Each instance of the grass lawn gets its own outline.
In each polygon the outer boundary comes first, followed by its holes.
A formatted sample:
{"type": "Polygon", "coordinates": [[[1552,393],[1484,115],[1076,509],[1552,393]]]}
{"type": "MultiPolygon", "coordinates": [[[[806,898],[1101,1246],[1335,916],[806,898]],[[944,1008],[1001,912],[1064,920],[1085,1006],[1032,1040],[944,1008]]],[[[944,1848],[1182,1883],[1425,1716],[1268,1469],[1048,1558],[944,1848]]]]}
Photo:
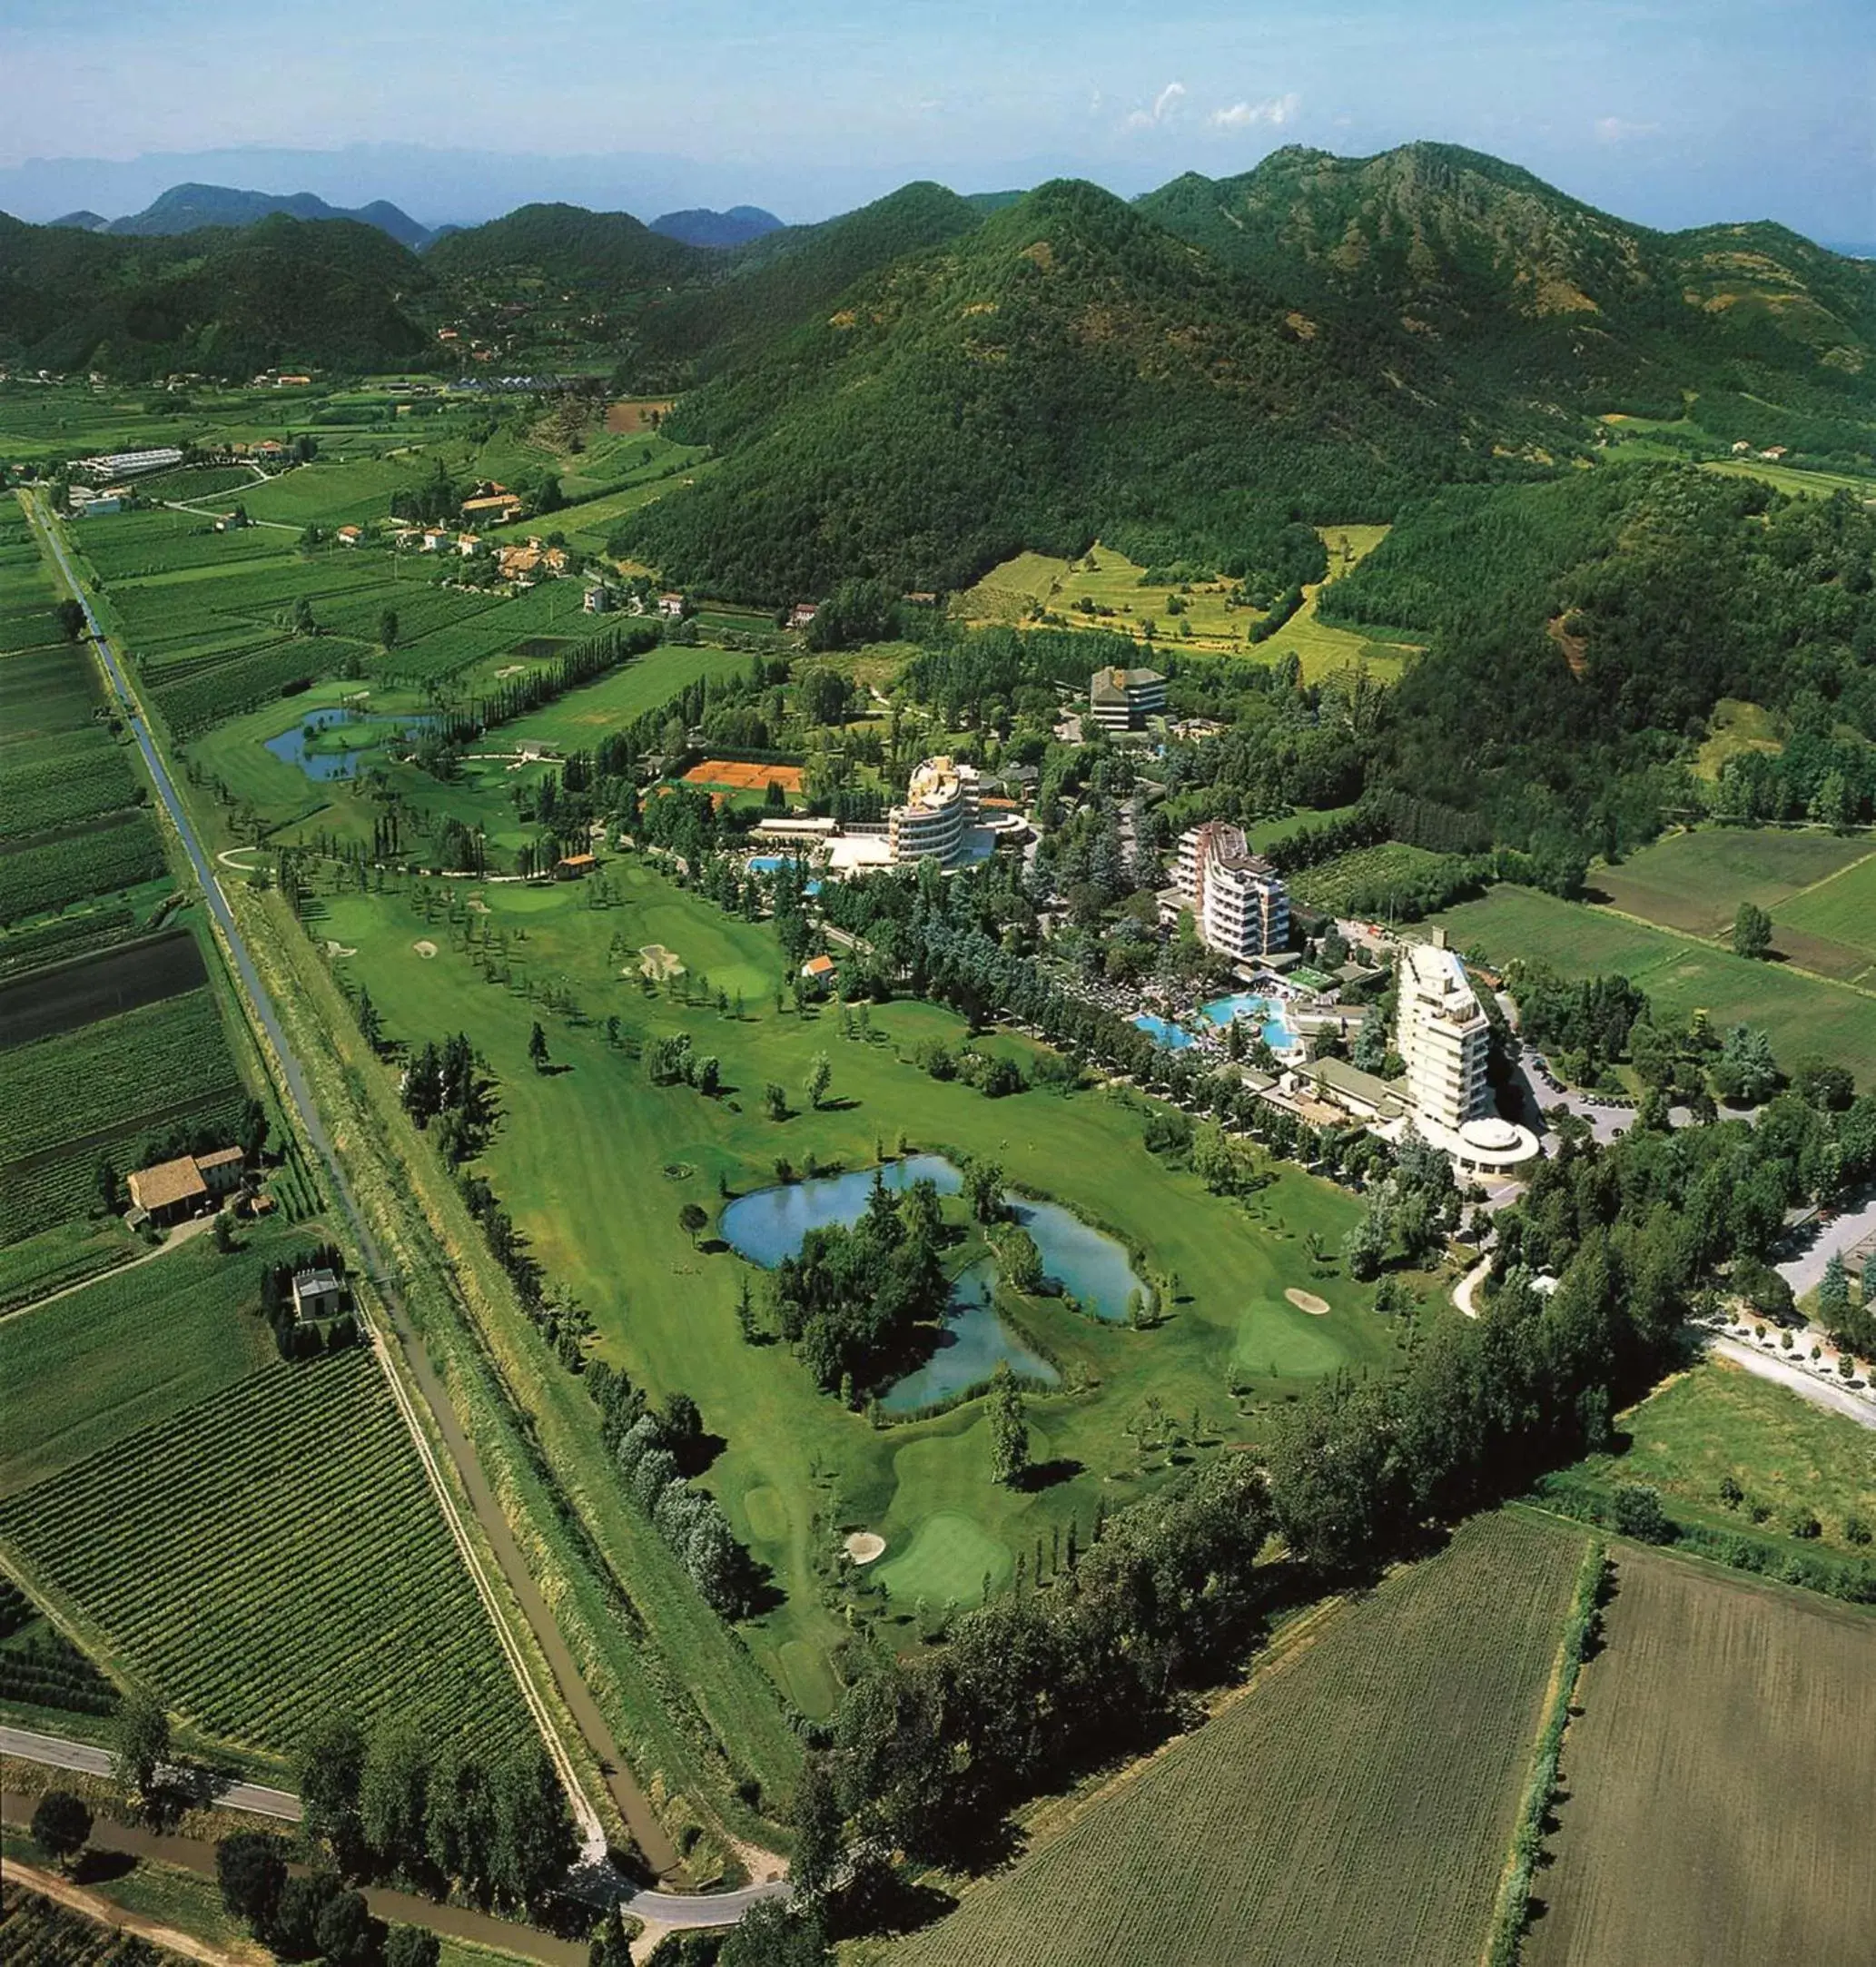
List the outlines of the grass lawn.
{"type": "Polygon", "coordinates": [[[1768,1033],[1780,1063],[1788,1069],[1812,1053],[1842,1063],[1866,1085],[1876,1074],[1876,998],[1840,984],[1801,974],[1777,964],[1742,959],[1724,950],[1583,904],[1568,902],[1532,890],[1500,885],[1477,901],[1463,903],[1431,919],[1446,927],[1457,949],[1480,951],[1496,965],[1521,956],[1547,963],[1568,978],[1617,973],[1632,978],[1668,1015],[1681,1020],[1702,1009],[1714,1026],[1743,1022],[1768,1033]]]}
{"type": "Polygon", "coordinates": [[[959,1909],[888,1955],[909,1967],[971,1961],[1012,1967],[1080,1967],[1097,1960],[1233,1963],[1471,1962],[1480,1956],[1585,1537],[1550,1527],[1495,1516],[1463,1526],[1446,1552],[1390,1576],[1368,1597],[1319,1609],[1280,1636],[1249,1685],[1209,1722],[1085,1802],[1045,1812],[1012,1867],[963,1891],[959,1909]]]}
{"type": "Polygon", "coordinates": [[[699,677],[717,678],[747,673],[749,657],[710,646],[686,647],[659,646],[610,674],[521,717],[504,724],[490,734],[489,743],[496,748],[514,748],[528,743],[543,743],[566,749],[592,748],[601,738],[625,728],[645,713],[661,707],[699,677]]]}
{"type": "Polygon", "coordinates": [[[1723,698],[1716,704],[1709,724],[1710,734],[1700,747],[1693,768],[1698,776],[1711,782],[1716,780],[1724,763],[1733,756],[1748,752],[1775,755],[1784,748],[1772,714],[1759,705],[1742,699],[1723,698]]]}
{"type": "Polygon", "coordinates": [[[1672,1499],[1673,1513],[1729,1530],[1751,1525],[1762,1508],[1770,1511],[1765,1528],[1787,1531],[1795,1515],[1812,1512],[1822,1526],[1818,1542],[1851,1555],[1869,1554],[1844,1533],[1845,1519],[1855,1517],[1876,1534],[1876,1465],[1869,1432],[1846,1417],[1824,1410],[1723,1359],[1713,1359],[1674,1379],[1619,1419],[1629,1444],[1620,1454],[1589,1457],[1581,1468],[1599,1482],[1650,1484],[1672,1499]],[[1744,1493],[1744,1500],[1730,1509],[1721,1496],[1721,1483],[1729,1477],[1744,1493]]]}
{"type": "MultiPolygon", "coordinates": [[[[1112,1507],[1160,1480],[1170,1453],[1210,1452],[1254,1433],[1228,1390],[1235,1376],[1260,1399],[1279,1399],[1338,1365],[1380,1367],[1394,1357],[1394,1338],[1368,1310],[1373,1292],[1338,1275],[1316,1280],[1304,1241],[1314,1231],[1332,1249],[1357,1214],[1351,1197],[1289,1169],[1247,1209],[1219,1201],[1143,1151],[1139,1112],[1105,1094],[1028,1092],[998,1102],[931,1078],[898,1056],[928,1037],[958,1038],[957,1019],[912,1001],[874,1009],[873,1043],[841,1039],[837,1016],[774,1012],[783,965],[767,929],[728,918],[629,860],[607,869],[622,904],[597,910],[578,887],[489,886],[482,914],[425,923],[402,897],[332,896],[311,932],[357,952],[336,967],[368,986],[391,1035],[412,1042],[467,1030],[498,1076],[502,1120],[486,1170],[549,1277],[569,1287],[595,1318],[602,1347],[659,1397],[687,1390],[728,1446],[707,1478],[789,1599],[750,1633],[756,1652],[805,1706],[824,1705],[825,1674],[808,1666],[845,1632],[817,1602],[816,1565],[845,1528],[877,1528],[889,1541],[879,1572],[898,1606],[978,1596],[984,1572],[1005,1577],[1016,1556],[1079,1518],[1085,1537],[1100,1497],[1112,1507]],[[775,1157],[864,1167],[903,1135],[912,1146],[996,1156],[1012,1180],[1054,1197],[1179,1274],[1180,1298],[1164,1326],[1144,1333],[1084,1320],[1048,1299],[1026,1306],[1023,1325],[1060,1361],[1068,1390],[1031,1400],[1035,1459],[1058,1462],[1066,1478],[1041,1490],[1011,1492],[989,1482],[989,1448],[976,1406],[881,1432],[818,1391],[784,1348],[741,1341],[734,1310],[745,1268],[734,1255],[698,1253],[676,1221],[681,1205],[767,1184],[775,1157]],[[637,1033],[683,1028],[722,1060],[723,1097],[649,1086],[636,1061],[608,1046],[597,1022],[613,1013],[637,1033]],[[640,993],[637,952],[657,942],[746,1006],[743,1020],[640,993]],[[776,1124],[759,1117],[764,1082],[782,1083],[795,1102],[811,1058],[824,1049],[834,1063],[833,1106],[776,1124]],[[545,1016],[556,1072],[535,1074],[525,1050],[539,1005],[518,991],[520,974],[571,992],[587,1023],[545,1016]],[[518,987],[487,984],[459,945],[469,923],[502,940],[518,987]],[[1142,1450],[1124,1430],[1148,1413],[1204,1445],[1142,1450]],[[1309,1319],[1285,1301],[1285,1288],[1304,1282],[1332,1303],[1328,1318],[1309,1319]]],[[[991,1042],[1022,1057],[1029,1042],[1004,1035],[991,1042]]]]}
{"type": "Polygon", "coordinates": [[[272,1226],[242,1232],[240,1250],[222,1255],[205,1234],[129,1271],[100,1279],[54,1301],[0,1322],[0,1383],[5,1386],[10,1418],[0,1454],[0,1494],[8,1495],[226,1387],[274,1358],[273,1338],[258,1314],[260,1267],[314,1240],[303,1232],[272,1226]]]}
{"type": "Polygon", "coordinates": [[[1021,554],[993,569],[955,602],[955,611],[968,620],[1016,622],[1045,608],[1071,626],[1141,637],[1150,619],[1158,641],[1201,651],[1273,657],[1289,650],[1299,656],[1307,682],[1354,663],[1365,663],[1380,680],[1393,680],[1411,650],[1319,621],[1316,608],[1320,589],[1354,566],[1387,535],[1385,525],[1319,528],[1329,556],[1328,581],[1306,587],[1304,604],[1279,632],[1264,643],[1250,645],[1246,637],[1261,616],[1259,610],[1228,605],[1235,582],[1223,578],[1190,584],[1189,592],[1166,584],[1141,585],[1145,569],[1114,549],[1098,544],[1081,560],[1068,561],[1036,553],[1021,554]],[[1184,606],[1183,613],[1170,613],[1167,603],[1175,592],[1184,606]],[[1080,606],[1085,599],[1104,612],[1087,612],[1080,606]]]}
{"type": "Polygon", "coordinates": [[[1800,468],[1749,459],[1708,461],[1702,468],[1721,475],[1758,479],[1785,492],[1823,499],[1843,489],[1862,499],[1876,498],[1876,479],[1839,472],[1800,468]]]}

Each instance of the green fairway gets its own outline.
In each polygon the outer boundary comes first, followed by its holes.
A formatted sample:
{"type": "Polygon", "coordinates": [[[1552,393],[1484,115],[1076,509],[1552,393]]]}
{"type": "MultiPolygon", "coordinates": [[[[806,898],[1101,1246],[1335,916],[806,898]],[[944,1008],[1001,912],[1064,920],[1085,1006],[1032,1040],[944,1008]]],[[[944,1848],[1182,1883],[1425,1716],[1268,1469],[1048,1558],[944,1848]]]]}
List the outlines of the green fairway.
{"type": "Polygon", "coordinates": [[[0,1382],[6,1389],[9,1420],[0,1455],[0,1495],[12,1493],[190,1405],[264,1365],[275,1356],[272,1333],[259,1315],[259,1268],[311,1245],[306,1233],[272,1227],[242,1233],[240,1250],[222,1254],[205,1235],[124,1272],[101,1279],[56,1300],[0,1322],[0,1382]]]}
{"type": "MultiPolygon", "coordinates": [[[[775,1013],[783,964],[769,930],[726,916],[629,859],[607,869],[618,905],[596,908],[580,886],[487,885],[479,907],[421,919],[404,897],[338,895],[322,902],[311,933],[350,952],[334,967],[369,988],[390,1036],[411,1043],[467,1030],[498,1077],[502,1120],[485,1165],[548,1277],[570,1289],[594,1318],[603,1348],[659,1397],[686,1390],[728,1447],[706,1478],[788,1600],[751,1629],[751,1645],[790,1693],[824,1682],[805,1668],[803,1646],[824,1657],[845,1630],[821,1605],[814,1569],[829,1537],[865,1527],[889,1539],[879,1574],[900,1609],[973,1597],[1036,1545],[1153,1486],[1174,1463],[1255,1433],[1229,1392],[1234,1379],[1267,1400],[1343,1365],[1377,1367],[1396,1357],[1394,1336],[1368,1310],[1373,1292],[1338,1275],[1315,1280],[1304,1243],[1312,1231],[1332,1249],[1357,1216],[1353,1198],[1279,1163],[1252,1215],[1143,1151],[1139,1112],[1105,1094],[1031,1092],[993,1102],[959,1082],[937,1082],[902,1056],[925,1039],[960,1037],[958,1020],[921,1002],[874,1007],[872,1042],[843,1041],[835,1013],[775,1013]],[[745,1267],[734,1255],[698,1253],[677,1221],[680,1206],[770,1183],[775,1159],[864,1167],[903,1136],[909,1146],[995,1156],[1012,1180],[1061,1201],[1179,1275],[1179,1300],[1161,1327],[1141,1333],[1079,1318],[1054,1300],[1030,1302],[1023,1324],[1061,1366],[1068,1390],[1030,1399],[1032,1454],[1063,1477],[1036,1491],[996,1488],[978,1405],[880,1432],[815,1389],[785,1349],[740,1339],[734,1310],[745,1267]],[[651,1086],[637,1061],[607,1044],[602,1023],[610,1014],[627,1034],[682,1030],[722,1061],[723,1096],[651,1086]],[[677,954],[691,977],[745,1003],[743,1018],[641,992],[637,952],[654,942],[677,954]],[[824,1049],[834,1068],[831,1104],[778,1124],[760,1116],[763,1083],[780,1082],[796,1107],[811,1058],[824,1049]],[[549,983],[564,1008],[546,1022],[554,1073],[528,1068],[527,1035],[549,983]],[[1333,1308],[1313,1320],[1283,1300],[1289,1286],[1308,1285],[1333,1308]],[[508,988],[479,974],[485,945],[513,973],[508,988]],[[829,1507],[816,1468],[838,1494],[837,1522],[817,1534],[814,1519],[829,1507]]],[[[1006,1034],[993,1044],[1022,1059],[1034,1048],[1006,1034]]]]}
{"type": "MultiPolygon", "coordinates": [[[[613,673],[529,714],[502,725],[490,742],[507,749],[531,744],[544,744],[568,750],[590,747],[606,736],[624,729],[647,712],[661,707],[699,677],[718,677],[747,671],[749,657],[710,646],[661,646],[633,660],[613,673]]],[[[593,625],[604,628],[609,617],[593,625]]]]}
{"type": "Polygon", "coordinates": [[[1866,1085],[1876,1074],[1876,997],[1778,965],[1738,957],[1725,950],[1592,906],[1506,885],[1433,917],[1447,929],[1456,948],[1481,952],[1496,965],[1520,957],[1546,963],[1569,978],[1616,973],[1632,978],[1669,1016],[1683,1020],[1700,1009],[1716,1027],[1743,1023],[1767,1032],[1781,1064],[1788,1069],[1808,1054],[1819,1054],[1845,1065],[1866,1085]]]}

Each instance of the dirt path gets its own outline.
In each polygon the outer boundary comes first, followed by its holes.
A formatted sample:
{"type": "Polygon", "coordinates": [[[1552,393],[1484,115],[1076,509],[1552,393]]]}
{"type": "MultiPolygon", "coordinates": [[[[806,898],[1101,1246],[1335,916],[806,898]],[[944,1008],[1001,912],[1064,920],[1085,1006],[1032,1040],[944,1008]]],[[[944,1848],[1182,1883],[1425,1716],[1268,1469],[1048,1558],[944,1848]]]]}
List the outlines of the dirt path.
{"type": "Polygon", "coordinates": [[[0,1314],[0,1323],[28,1314],[94,1284],[105,1277],[116,1277],[154,1260],[212,1229],[214,1217],[202,1215],[172,1228],[164,1240],[153,1249],[123,1262],[94,1272],[74,1283],[0,1314]]]}
{"type": "Polygon", "coordinates": [[[24,1885],[63,1906],[115,1931],[128,1932],[168,1952],[208,1963],[210,1967],[252,1967],[252,1958],[217,1949],[189,1934],[130,1912],[59,1875],[35,1865],[9,1859],[6,1869],[10,1880],[24,1885]]]}

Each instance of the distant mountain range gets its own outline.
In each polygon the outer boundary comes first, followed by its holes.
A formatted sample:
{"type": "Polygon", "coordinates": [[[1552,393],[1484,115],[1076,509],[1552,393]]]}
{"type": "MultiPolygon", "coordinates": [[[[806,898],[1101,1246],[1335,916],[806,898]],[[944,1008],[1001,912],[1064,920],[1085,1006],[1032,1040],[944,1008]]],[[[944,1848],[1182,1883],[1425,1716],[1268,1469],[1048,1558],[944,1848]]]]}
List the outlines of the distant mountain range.
{"type": "Polygon", "coordinates": [[[702,207],[664,214],[650,222],[650,231],[697,248],[726,249],[745,244],[770,232],[784,229],[784,222],[765,209],[739,204],[721,213],[702,207]]]}
{"type": "Polygon", "coordinates": [[[109,221],[90,211],[74,212],[52,222],[56,226],[130,238],[172,236],[210,227],[244,227],[278,213],[304,221],[350,219],[373,227],[415,251],[430,243],[434,234],[394,205],[381,199],[355,211],[333,207],[313,193],[276,194],[202,183],[184,183],[168,189],[141,213],[109,221]]]}
{"type": "Polygon", "coordinates": [[[568,203],[529,204],[487,224],[400,242],[389,206],[341,213],[315,200],[284,200],[181,186],[133,222],[35,227],[0,217],[0,357],[46,369],[235,375],[288,362],[345,373],[412,365],[451,373],[474,343],[518,369],[602,364],[621,390],[685,393],[666,429],[718,452],[716,470],[630,519],[636,549],[675,579],[755,600],[822,592],[853,573],[920,588],[956,586],[1020,547],[1073,553],[1097,532],[1147,565],[1280,566],[1286,526],[1390,518],[1404,499],[1437,484],[1542,472],[1593,454],[1608,412],[1677,423],[1693,391],[1706,436],[1854,461],[1876,458],[1876,268],[1762,222],[1661,233],[1601,212],[1491,156],[1420,143],[1360,160],[1291,146],[1228,180],[1185,175],[1131,203],[1080,180],[969,198],[923,182],[819,225],[786,227],[749,208],[667,214],[657,224],[568,203]]]}

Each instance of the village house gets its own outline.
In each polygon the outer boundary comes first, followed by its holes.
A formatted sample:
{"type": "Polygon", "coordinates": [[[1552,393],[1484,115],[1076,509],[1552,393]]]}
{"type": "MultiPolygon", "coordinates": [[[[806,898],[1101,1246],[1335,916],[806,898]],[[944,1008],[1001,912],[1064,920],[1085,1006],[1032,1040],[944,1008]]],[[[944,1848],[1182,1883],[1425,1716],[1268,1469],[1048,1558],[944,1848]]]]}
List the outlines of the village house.
{"type": "Polygon", "coordinates": [[[681,593],[666,592],[658,596],[657,609],[659,616],[668,619],[680,619],[684,614],[685,598],[681,593]]]}
{"type": "Polygon", "coordinates": [[[834,978],[836,966],[832,957],[824,954],[810,958],[802,964],[800,974],[803,981],[811,991],[819,993],[831,987],[834,978]]]}
{"type": "Polygon", "coordinates": [[[347,525],[338,529],[335,536],[341,545],[354,548],[360,545],[363,538],[362,529],[356,525],[347,525]]]}
{"type": "Polygon", "coordinates": [[[463,519],[479,523],[499,524],[519,515],[523,506],[522,499],[498,481],[486,480],[480,482],[461,507],[463,519]]]}
{"type": "Polygon", "coordinates": [[[437,527],[428,527],[422,529],[420,536],[420,550],[427,552],[436,552],[448,544],[450,537],[448,529],[437,527]]]}
{"type": "Polygon", "coordinates": [[[818,604],[805,602],[795,604],[788,616],[788,626],[790,629],[804,630],[811,625],[819,612],[818,604]]]}

